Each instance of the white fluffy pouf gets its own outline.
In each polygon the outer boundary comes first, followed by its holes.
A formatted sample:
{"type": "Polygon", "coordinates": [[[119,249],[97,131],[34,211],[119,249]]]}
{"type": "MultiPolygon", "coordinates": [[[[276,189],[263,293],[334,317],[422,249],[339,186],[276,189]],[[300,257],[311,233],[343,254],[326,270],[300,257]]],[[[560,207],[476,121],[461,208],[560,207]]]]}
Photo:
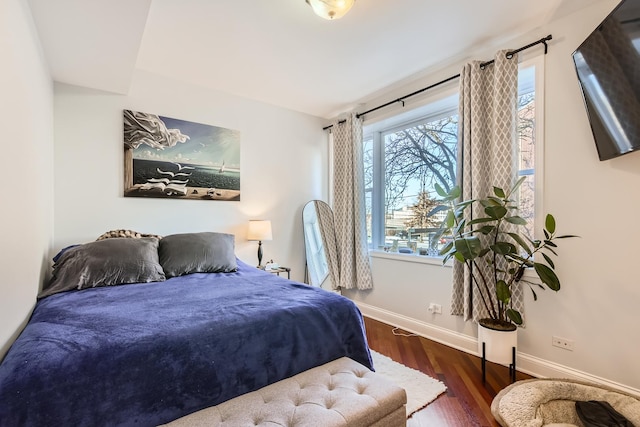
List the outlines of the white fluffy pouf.
{"type": "Polygon", "coordinates": [[[492,402],[491,409],[493,415],[499,424],[504,427],[582,426],[575,409],[575,401],[606,401],[617,411],[624,416],[636,426],[640,426],[640,399],[625,393],[599,385],[566,379],[533,379],[519,381],[507,387],[498,393],[492,402]]]}

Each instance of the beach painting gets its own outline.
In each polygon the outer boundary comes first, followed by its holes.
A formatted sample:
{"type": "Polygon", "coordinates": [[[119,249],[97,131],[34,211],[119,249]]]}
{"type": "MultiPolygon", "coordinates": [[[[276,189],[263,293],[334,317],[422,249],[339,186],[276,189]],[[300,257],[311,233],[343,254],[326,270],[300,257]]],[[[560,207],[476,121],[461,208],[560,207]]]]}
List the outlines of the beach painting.
{"type": "Polygon", "coordinates": [[[217,200],[240,201],[240,135],[239,131],[146,113],[129,110],[123,110],[124,128],[124,197],[146,197],[180,199],[217,200]]]}

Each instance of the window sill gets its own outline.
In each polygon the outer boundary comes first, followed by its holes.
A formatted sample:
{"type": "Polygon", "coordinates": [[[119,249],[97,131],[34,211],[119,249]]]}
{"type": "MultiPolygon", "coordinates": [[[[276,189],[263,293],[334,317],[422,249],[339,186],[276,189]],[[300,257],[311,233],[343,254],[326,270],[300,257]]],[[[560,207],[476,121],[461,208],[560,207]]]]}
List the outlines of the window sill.
{"type": "MultiPolygon", "coordinates": [[[[425,264],[451,268],[454,261],[450,259],[443,266],[442,261],[442,257],[425,256],[423,255],[415,254],[393,253],[380,250],[369,250],[369,257],[374,258],[385,259],[403,262],[407,262],[425,264]]],[[[527,268],[522,278],[533,283],[540,284],[542,283],[533,268],[527,268]]]]}
{"type": "Polygon", "coordinates": [[[542,282],[532,266],[528,268],[526,268],[522,278],[535,284],[542,284],[542,282]]]}
{"type": "MultiPolygon", "coordinates": [[[[437,257],[415,254],[393,253],[380,250],[369,250],[370,257],[375,258],[386,259],[404,262],[408,262],[433,265],[442,266],[442,257],[437,257]]],[[[452,263],[452,260],[449,260],[444,266],[447,267],[451,267],[452,263]]]]}

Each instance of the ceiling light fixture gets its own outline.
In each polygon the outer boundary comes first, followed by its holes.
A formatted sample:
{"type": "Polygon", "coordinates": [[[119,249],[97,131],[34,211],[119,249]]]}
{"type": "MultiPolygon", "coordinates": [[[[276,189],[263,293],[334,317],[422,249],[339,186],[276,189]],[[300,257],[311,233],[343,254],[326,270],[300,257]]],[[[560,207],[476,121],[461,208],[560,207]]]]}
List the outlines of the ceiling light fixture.
{"type": "Polygon", "coordinates": [[[305,0],[311,6],[315,14],[325,19],[329,20],[338,19],[344,16],[351,8],[356,0],[305,0]]]}

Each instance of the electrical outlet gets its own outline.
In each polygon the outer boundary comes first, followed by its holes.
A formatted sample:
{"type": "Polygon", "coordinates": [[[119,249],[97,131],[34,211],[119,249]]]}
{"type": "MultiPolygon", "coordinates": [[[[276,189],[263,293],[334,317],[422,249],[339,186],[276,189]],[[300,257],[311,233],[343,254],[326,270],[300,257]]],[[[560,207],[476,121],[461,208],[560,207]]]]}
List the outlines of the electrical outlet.
{"type": "Polygon", "coordinates": [[[428,309],[429,312],[435,314],[442,314],[442,306],[439,304],[434,303],[430,303],[428,309]]]}
{"type": "Polygon", "coordinates": [[[568,339],[555,336],[552,336],[552,345],[569,351],[573,351],[574,347],[574,341],[568,339]]]}

